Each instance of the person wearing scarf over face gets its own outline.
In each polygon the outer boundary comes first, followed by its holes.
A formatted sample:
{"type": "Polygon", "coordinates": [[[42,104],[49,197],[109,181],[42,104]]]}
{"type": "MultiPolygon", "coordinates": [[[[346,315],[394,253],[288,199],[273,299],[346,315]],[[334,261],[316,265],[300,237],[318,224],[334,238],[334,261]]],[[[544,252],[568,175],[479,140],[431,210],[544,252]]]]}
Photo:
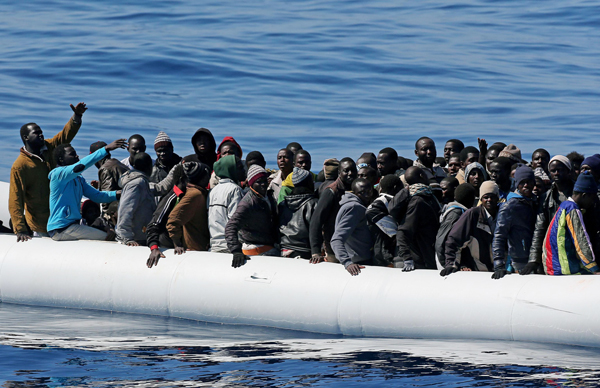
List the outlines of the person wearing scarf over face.
{"type": "Polygon", "coordinates": [[[278,240],[278,222],[276,216],[276,203],[267,193],[269,175],[264,168],[258,165],[251,165],[248,171],[247,179],[250,189],[238,204],[236,211],[227,223],[225,230],[225,236],[228,248],[233,255],[232,267],[236,268],[244,265],[251,255],[279,256],[279,249],[275,245],[278,240]]]}
{"type": "Polygon", "coordinates": [[[428,177],[421,168],[413,166],[408,168],[404,176],[408,185],[409,198],[406,210],[406,214],[400,222],[397,234],[397,241],[398,253],[394,260],[394,267],[403,269],[403,271],[411,271],[415,269],[436,269],[435,252],[435,244],[436,236],[439,226],[439,214],[441,207],[438,201],[433,194],[431,188],[427,185],[429,181],[428,177]]]}

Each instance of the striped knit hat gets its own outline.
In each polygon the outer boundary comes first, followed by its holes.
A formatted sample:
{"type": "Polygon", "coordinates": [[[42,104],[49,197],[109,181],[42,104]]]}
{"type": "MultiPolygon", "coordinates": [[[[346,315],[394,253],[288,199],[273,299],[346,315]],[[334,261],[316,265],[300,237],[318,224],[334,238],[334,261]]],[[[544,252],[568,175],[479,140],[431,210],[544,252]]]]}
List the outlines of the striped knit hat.
{"type": "Polygon", "coordinates": [[[302,169],[298,167],[294,167],[292,175],[292,182],[294,186],[296,186],[310,176],[310,172],[306,170],[302,169]]]}
{"type": "Polygon", "coordinates": [[[172,145],[172,142],[170,138],[164,131],[160,131],[157,136],[154,142],[154,149],[156,150],[160,147],[172,145]]]}
{"type": "Polygon", "coordinates": [[[264,176],[268,176],[269,175],[265,169],[259,165],[255,164],[250,166],[248,170],[247,177],[248,185],[251,186],[260,178],[264,176]]]}

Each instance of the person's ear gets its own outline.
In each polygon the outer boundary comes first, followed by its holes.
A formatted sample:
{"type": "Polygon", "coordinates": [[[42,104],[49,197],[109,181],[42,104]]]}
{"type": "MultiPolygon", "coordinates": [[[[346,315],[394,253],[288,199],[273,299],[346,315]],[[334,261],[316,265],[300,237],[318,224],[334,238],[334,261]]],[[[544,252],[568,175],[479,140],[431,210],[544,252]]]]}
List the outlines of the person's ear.
{"type": "Polygon", "coordinates": [[[415,157],[416,155],[418,159],[418,150],[415,149],[414,151],[415,157]]]}

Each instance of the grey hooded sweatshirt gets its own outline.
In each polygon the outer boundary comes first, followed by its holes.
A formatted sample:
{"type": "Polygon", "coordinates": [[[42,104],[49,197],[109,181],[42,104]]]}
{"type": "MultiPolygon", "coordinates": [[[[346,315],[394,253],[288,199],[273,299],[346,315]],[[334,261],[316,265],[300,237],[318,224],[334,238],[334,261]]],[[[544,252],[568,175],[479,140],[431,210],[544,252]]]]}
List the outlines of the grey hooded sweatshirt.
{"type": "Polygon", "coordinates": [[[372,259],[373,255],[373,239],[367,224],[366,211],[366,207],[354,193],[346,192],[340,202],[341,207],[337,215],[335,225],[335,230],[331,241],[331,245],[336,257],[346,268],[351,264],[369,263],[372,259]]]}
{"type": "Polygon", "coordinates": [[[149,224],[152,219],[152,215],[156,208],[156,203],[154,199],[154,195],[151,191],[149,185],[149,178],[140,171],[133,169],[123,174],[119,180],[119,186],[123,188],[119,204],[117,224],[115,229],[117,241],[125,244],[131,241],[145,242],[146,238],[145,233],[145,227],[149,224]]]}

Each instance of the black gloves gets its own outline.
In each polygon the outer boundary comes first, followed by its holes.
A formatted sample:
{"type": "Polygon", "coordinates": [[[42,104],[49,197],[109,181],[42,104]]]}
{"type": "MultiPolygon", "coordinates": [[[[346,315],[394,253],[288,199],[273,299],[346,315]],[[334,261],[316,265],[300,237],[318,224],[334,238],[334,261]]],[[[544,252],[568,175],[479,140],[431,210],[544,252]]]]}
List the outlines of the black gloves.
{"type": "Polygon", "coordinates": [[[533,273],[537,273],[537,269],[539,268],[539,264],[536,262],[528,262],[530,263],[526,264],[524,268],[520,271],[519,270],[519,274],[524,275],[528,275],[533,273]]]}
{"type": "Polygon", "coordinates": [[[495,269],[495,270],[492,276],[492,279],[500,279],[504,277],[507,273],[506,269],[501,268],[499,269],[495,269]]]}
{"type": "Polygon", "coordinates": [[[232,267],[236,268],[240,267],[245,264],[246,260],[250,259],[244,254],[242,253],[235,253],[233,254],[232,267]]]}
{"type": "Polygon", "coordinates": [[[458,271],[458,268],[454,267],[455,266],[450,266],[441,270],[440,275],[441,276],[446,276],[458,271]]]}

